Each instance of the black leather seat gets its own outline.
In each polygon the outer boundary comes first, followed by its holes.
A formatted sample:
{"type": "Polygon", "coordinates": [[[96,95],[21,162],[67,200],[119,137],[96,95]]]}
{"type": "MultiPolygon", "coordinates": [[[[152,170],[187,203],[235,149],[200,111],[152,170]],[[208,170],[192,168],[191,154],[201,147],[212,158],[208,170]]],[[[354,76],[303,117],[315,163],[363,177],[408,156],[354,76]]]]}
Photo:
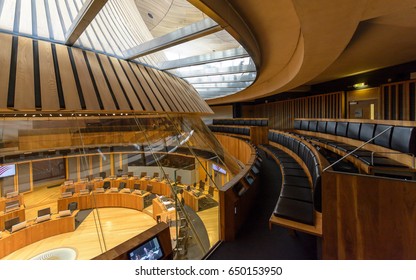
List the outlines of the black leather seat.
{"type": "Polygon", "coordinates": [[[297,186],[301,187],[310,188],[309,182],[307,178],[307,177],[289,176],[285,176],[284,179],[284,185],[290,185],[297,186]]]}
{"type": "Polygon", "coordinates": [[[302,168],[300,169],[287,168],[283,168],[283,175],[286,176],[292,176],[303,177],[307,178],[305,172],[304,174],[304,170],[302,168]]]}
{"type": "Polygon", "coordinates": [[[391,149],[399,151],[405,153],[409,153],[415,155],[416,153],[416,128],[414,127],[405,127],[395,126],[393,129],[392,133],[391,144],[391,149]]]}
{"type": "Polygon", "coordinates": [[[300,130],[301,128],[301,122],[303,121],[299,120],[295,120],[294,123],[294,129],[300,130]]]}
{"type": "Polygon", "coordinates": [[[301,130],[307,130],[305,131],[309,130],[309,121],[307,120],[302,120],[301,125],[301,130]]]}
{"type": "Polygon", "coordinates": [[[313,204],[307,202],[286,198],[281,196],[278,201],[274,211],[274,215],[280,217],[285,218],[302,223],[312,225],[314,224],[313,204]]]}
{"type": "Polygon", "coordinates": [[[287,185],[289,186],[285,186],[282,188],[280,196],[283,197],[298,200],[307,202],[311,203],[313,202],[312,193],[311,191],[305,188],[293,186],[287,185]]]}
{"type": "Polygon", "coordinates": [[[382,125],[378,124],[375,129],[374,137],[377,136],[374,140],[374,144],[380,146],[387,147],[385,148],[390,148],[391,137],[392,133],[393,127],[388,125],[382,125]]]}

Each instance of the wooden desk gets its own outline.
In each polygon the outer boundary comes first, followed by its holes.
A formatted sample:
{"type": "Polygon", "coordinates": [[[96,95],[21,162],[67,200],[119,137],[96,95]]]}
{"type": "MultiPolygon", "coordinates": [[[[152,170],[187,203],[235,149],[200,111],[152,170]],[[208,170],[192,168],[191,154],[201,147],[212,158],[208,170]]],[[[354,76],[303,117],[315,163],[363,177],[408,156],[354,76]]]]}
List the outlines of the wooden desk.
{"type": "Polygon", "coordinates": [[[171,191],[171,187],[169,183],[169,181],[165,180],[159,181],[155,179],[151,179],[141,178],[141,179],[137,181],[140,183],[140,186],[142,190],[146,190],[147,189],[147,185],[152,185],[152,193],[156,194],[170,197],[172,192],[171,191]]]}
{"type": "Polygon", "coordinates": [[[5,209],[6,202],[14,201],[15,200],[19,200],[19,205],[23,205],[24,203],[23,196],[24,195],[20,194],[18,196],[11,198],[0,197],[0,211],[4,211],[5,209]]]}
{"type": "Polygon", "coordinates": [[[80,210],[105,207],[119,207],[133,209],[140,211],[144,209],[144,197],[150,194],[149,193],[142,195],[133,194],[125,193],[113,193],[108,190],[106,193],[97,193],[93,192],[89,194],[85,195],[74,194],[72,197],[58,199],[58,211],[64,210],[68,209],[68,204],[72,202],[78,202],[78,209],[80,210]]]}
{"type": "Polygon", "coordinates": [[[153,213],[153,217],[156,221],[157,220],[157,216],[160,216],[161,217],[161,221],[168,223],[169,220],[176,220],[176,209],[169,211],[167,210],[165,206],[160,200],[156,198],[152,200],[153,213]]]}
{"type": "Polygon", "coordinates": [[[71,216],[59,218],[56,214],[52,216],[51,220],[39,223],[35,223],[32,221],[28,222],[28,226],[25,228],[14,233],[2,232],[2,237],[0,240],[0,259],[8,255],[15,251],[38,241],[52,236],[74,231],[75,229],[75,217],[78,211],[74,211],[71,216]]]}
{"type": "Polygon", "coordinates": [[[0,212],[0,231],[3,231],[5,228],[5,221],[6,221],[13,218],[18,217],[20,221],[24,221],[26,219],[25,216],[25,209],[24,205],[20,205],[20,208],[17,210],[12,211],[7,213],[3,212],[0,212]]]}
{"type": "Polygon", "coordinates": [[[68,188],[69,189],[73,188],[76,193],[79,193],[79,191],[86,188],[87,184],[87,182],[75,182],[75,183],[67,185],[61,185],[61,193],[66,192],[68,188]]]}
{"type": "Polygon", "coordinates": [[[184,189],[183,194],[185,202],[185,204],[192,208],[196,213],[199,209],[199,199],[207,197],[205,195],[201,194],[201,195],[197,197],[194,192],[195,191],[188,191],[184,189]]]}

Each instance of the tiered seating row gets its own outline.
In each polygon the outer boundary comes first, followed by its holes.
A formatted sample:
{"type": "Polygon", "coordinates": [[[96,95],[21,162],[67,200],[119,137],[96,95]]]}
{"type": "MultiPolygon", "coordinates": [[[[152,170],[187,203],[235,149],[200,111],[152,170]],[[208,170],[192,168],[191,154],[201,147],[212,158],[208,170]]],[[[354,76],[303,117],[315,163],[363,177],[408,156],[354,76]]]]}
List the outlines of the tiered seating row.
{"type": "Polygon", "coordinates": [[[274,215],[280,217],[302,223],[313,225],[314,223],[313,205],[312,194],[312,189],[308,180],[307,176],[301,166],[289,155],[283,151],[273,146],[267,145],[262,146],[268,150],[267,152],[272,154],[276,157],[281,168],[283,181],[279,197],[274,211],[274,215]]]}
{"type": "Polygon", "coordinates": [[[246,136],[250,136],[250,128],[248,127],[229,126],[212,125],[208,125],[208,126],[212,132],[226,133],[233,134],[237,134],[246,136]]]}
{"type": "Polygon", "coordinates": [[[226,125],[245,126],[268,126],[268,119],[239,119],[233,118],[235,119],[213,119],[213,125],[226,125]]]}
{"type": "MultiPolygon", "coordinates": [[[[365,142],[371,139],[387,129],[389,129],[369,143],[399,152],[407,154],[416,154],[416,127],[397,126],[382,124],[339,121],[298,120],[295,120],[294,127],[297,130],[301,130],[339,136],[365,142]]],[[[408,167],[403,164],[369,150],[365,149],[361,149],[353,153],[353,155],[368,165],[387,167],[404,168],[408,167]],[[371,159],[373,155],[373,160],[371,159]]],[[[352,151],[358,147],[356,146],[337,141],[329,140],[324,138],[311,136],[303,136],[308,138],[335,148],[347,153],[352,151]]]]}
{"type": "Polygon", "coordinates": [[[263,147],[269,150],[278,160],[281,166],[283,178],[282,189],[273,215],[280,217],[310,225],[314,225],[314,210],[321,212],[321,170],[319,162],[312,150],[306,145],[297,139],[285,134],[280,133],[276,131],[270,131],[268,135],[269,141],[279,144],[287,148],[297,155],[303,161],[312,180],[312,186],[305,171],[293,157],[279,149],[270,145],[264,145],[263,147]]]}

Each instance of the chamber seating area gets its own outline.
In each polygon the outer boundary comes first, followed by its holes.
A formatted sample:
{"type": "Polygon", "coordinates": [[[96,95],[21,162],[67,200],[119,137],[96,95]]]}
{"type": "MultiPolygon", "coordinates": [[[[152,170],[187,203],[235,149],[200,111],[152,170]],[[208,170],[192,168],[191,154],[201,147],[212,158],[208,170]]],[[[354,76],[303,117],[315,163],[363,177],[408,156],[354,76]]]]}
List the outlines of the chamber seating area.
{"type": "Polygon", "coordinates": [[[268,119],[264,118],[236,118],[232,119],[212,119],[212,125],[207,125],[212,132],[219,133],[241,138],[248,140],[255,145],[267,143],[268,119]]]}
{"type": "Polygon", "coordinates": [[[230,126],[226,125],[210,125],[208,126],[212,132],[215,132],[229,134],[235,134],[239,136],[248,137],[250,136],[250,128],[248,127],[235,126],[235,125],[230,126]]]}
{"type": "Polygon", "coordinates": [[[244,118],[242,119],[235,118],[233,119],[213,119],[213,125],[219,125],[246,126],[268,126],[268,119],[259,118],[251,119],[244,118]]]}
{"type": "Polygon", "coordinates": [[[281,169],[282,177],[282,185],[280,194],[273,214],[278,217],[284,218],[308,225],[315,225],[315,211],[321,212],[321,181],[320,177],[321,171],[321,166],[317,158],[311,148],[300,140],[287,134],[281,133],[277,131],[270,131],[268,136],[270,144],[260,146],[267,154],[272,156],[278,163],[281,169]],[[286,148],[286,152],[282,150],[286,148]]]}
{"type": "Polygon", "coordinates": [[[342,156],[352,152],[348,158],[354,162],[366,173],[374,174],[375,170],[391,170],[412,172],[414,169],[414,155],[416,152],[416,128],[414,127],[383,123],[364,123],[344,121],[324,120],[295,120],[294,127],[297,135],[314,143],[320,146],[328,149],[342,156]],[[367,142],[369,142],[361,148],[357,148],[367,142]]]}

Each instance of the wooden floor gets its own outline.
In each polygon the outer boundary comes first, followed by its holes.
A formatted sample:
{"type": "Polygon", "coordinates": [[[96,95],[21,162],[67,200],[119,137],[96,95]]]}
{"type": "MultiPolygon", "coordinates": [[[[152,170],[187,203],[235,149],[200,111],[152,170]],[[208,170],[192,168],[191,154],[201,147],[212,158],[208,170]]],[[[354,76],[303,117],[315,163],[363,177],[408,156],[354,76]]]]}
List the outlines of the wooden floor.
{"type": "MultiPolygon", "coordinates": [[[[45,239],[25,247],[3,258],[5,260],[22,260],[29,259],[43,252],[60,247],[71,247],[77,251],[77,259],[82,260],[88,260],[142,232],[156,224],[156,221],[152,218],[151,207],[147,207],[143,212],[130,209],[120,208],[100,208],[93,211],[88,215],[74,232],[62,234],[45,239]],[[99,222],[101,225],[103,236],[96,226],[99,222]]],[[[24,201],[26,208],[26,220],[34,219],[37,215],[37,210],[48,207],[51,207],[52,214],[57,212],[57,200],[60,196],[60,187],[39,187],[34,191],[24,195],[24,201]]],[[[215,207],[206,210],[197,212],[198,215],[204,223],[209,236],[211,247],[219,240],[219,208],[215,207]]],[[[218,199],[217,192],[213,199],[218,199]]]]}

